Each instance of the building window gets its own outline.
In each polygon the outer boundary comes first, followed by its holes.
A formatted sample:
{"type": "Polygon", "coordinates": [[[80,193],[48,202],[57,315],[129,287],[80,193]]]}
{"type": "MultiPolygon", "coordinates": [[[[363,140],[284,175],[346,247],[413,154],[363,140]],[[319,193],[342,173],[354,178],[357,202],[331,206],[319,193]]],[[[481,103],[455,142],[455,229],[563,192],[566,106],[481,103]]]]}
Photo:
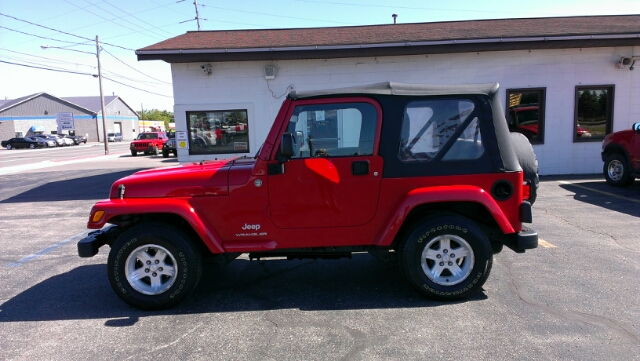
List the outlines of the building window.
{"type": "Polygon", "coordinates": [[[613,109],[614,85],[608,85],[606,86],[577,86],[575,94],[574,137],[574,141],[601,141],[605,135],[611,132],[613,120],[613,109]]]}
{"type": "Polygon", "coordinates": [[[187,123],[190,134],[189,141],[189,154],[216,154],[239,153],[250,153],[247,109],[243,110],[222,110],[200,111],[190,111],[186,112],[187,123]]]}
{"type": "Polygon", "coordinates": [[[454,160],[466,160],[479,158],[484,152],[477,114],[475,102],[468,99],[444,99],[440,100],[415,101],[410,103],[405,108],[399,153],[400,160],[404,162],[425,161],[430,161],[440,157],[443,161],[454,160]]]}
{"type": "Polygon", "coordinates": [[[524,134],[529,139],[532,144],[544,144],[545,116],[545,108],[546,88],[529,88],[527,89],[507,89],[507,103],[508,109],[506,115],[510,131],[524,134]]]}

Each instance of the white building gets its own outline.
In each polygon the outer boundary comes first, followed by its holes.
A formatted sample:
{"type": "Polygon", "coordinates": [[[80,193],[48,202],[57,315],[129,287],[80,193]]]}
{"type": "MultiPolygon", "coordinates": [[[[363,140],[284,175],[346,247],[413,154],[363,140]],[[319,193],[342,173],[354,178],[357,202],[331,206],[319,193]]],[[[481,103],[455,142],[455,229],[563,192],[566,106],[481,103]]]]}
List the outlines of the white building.
{"type": "Polygon", "coordinates": [[[197,161],[239,155],[253,155],[263,142],[284,98],[290,90],[308,90],[346,87],[386,81],[412,83],[453,84],[499,82],[504,108],[515,128],[530,136],[539,161],[540,175],[601,173],[601,140],[606,133],[628,128],[640,119],[640,71],[631,71],[636,60],[640,60],[640,15],[515,19],[321,28],[190,32],[136,51],[139,60],[162,60],[171,63],[174,90],[176,130],[188,137],[187,148],[177,150],[181,161],[197,161]],[[197,146],[208,141],[208,148],[197,146]]]}

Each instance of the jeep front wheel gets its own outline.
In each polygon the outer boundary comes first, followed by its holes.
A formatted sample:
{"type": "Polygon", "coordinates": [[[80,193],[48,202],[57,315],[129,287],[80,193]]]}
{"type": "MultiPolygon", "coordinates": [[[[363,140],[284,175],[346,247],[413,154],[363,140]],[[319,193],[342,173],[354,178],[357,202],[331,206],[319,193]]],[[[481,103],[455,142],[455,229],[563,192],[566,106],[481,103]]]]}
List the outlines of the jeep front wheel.
{"type": "Polygon", "coordinates": [[[631,184],[634,180],[634,178],[630,176],[629,171],[625,157],[619,153],[613,153],[608,155],[605,161],[603,168],[604,177],[608,184],[618,187],[627,186],[631,184]]]}
{"type": "Polygon", "coordinates": [[[202,258],[198,247],[189,240],[188,236],[176,228],[156,223],[149,223],[136,226],[126,231],[117,238],[112,247],[108,259],[108,276],[110,284],[116,293],[123,301],[136,308],[147,310],[157,310],[169,308],[178,304],[195,289],[200,279],[202,271],[202,258]]]}
{"type": "Polygon", "coordinates": [[[137,156],[137,151],[133,150],[131,150],[131,154],[133,157],[137,156]]]}
{"type": "Polygon", "coordinates": [[[466,218],[457,216],[442,216],[427,220],[413,229],[400,247],[400,266],[404,274],[412,285],[422,294],[433,299],[447,301],[456,300],[465,298],[479,290],[487,279],[491,269],[493,256],[490,242],[478,226],[466,218]]]}

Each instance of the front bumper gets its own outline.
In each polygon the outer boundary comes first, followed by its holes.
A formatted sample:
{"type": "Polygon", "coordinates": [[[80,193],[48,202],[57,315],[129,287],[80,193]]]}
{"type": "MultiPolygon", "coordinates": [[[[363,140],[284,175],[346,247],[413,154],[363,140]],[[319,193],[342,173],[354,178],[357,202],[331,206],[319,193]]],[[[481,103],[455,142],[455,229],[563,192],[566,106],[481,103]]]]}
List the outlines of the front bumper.
{"type": "Polygon", "coordinates": [[[120,233],[119,227],[113,225],[102,229],[91,232],[77,243],[79,257],[92,257],[98,253],[99,248],[107,244],[111,246],[120,233]]]}

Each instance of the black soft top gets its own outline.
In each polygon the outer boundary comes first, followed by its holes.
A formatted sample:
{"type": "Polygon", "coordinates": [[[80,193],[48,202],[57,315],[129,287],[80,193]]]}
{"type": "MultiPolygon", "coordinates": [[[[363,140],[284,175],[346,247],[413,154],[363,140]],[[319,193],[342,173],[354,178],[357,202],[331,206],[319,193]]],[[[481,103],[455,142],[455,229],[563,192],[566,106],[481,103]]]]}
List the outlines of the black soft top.
{"type": "Polygon", "coordinates": [[[385,159],[385,172],[383,176],[392,177],[414,176],[422,173],[426,175],[451,174],[467,174],[493,172],[521,171],[511,139],[498,93],[499,84],[495,82],[479,84],[447,85],[414,84],[390,82],[383,82],[374,84],[334,89],[306,91],[291,91],[288,96],[291,100],[296,100],[337,96],[368,96],[377,100],[382,106],[385,120],[383,126],[381,140],[380,153],[385,159]],[[407,99],[399,98],[408,97],[451,96],[467,96],[485,98],[487,103],[483,133],[483,139],[487,148],[491,150],[485,155],[485,159],[472,160],[456,162],[456,166],[449,165],[444,167],[438,162],[427,164],[419,162],[412,164],[402,163],[397,156],[401,121],[407,99]]]}
{"type": "Polygon", "coordinates": [[[497,92],[499,87],[498,83],[471,84],[459,85],[440,85],[416,84],[389,82],[383,82],[367,85],[335,89],[304,91],[293,91],[289,93],[288,97],[294,100],[317,97],[336,95],[354,94],[373,95],[393,95],[416,96],[449,95],[470,94],[484,94],[490,97],[497,92]]]}

